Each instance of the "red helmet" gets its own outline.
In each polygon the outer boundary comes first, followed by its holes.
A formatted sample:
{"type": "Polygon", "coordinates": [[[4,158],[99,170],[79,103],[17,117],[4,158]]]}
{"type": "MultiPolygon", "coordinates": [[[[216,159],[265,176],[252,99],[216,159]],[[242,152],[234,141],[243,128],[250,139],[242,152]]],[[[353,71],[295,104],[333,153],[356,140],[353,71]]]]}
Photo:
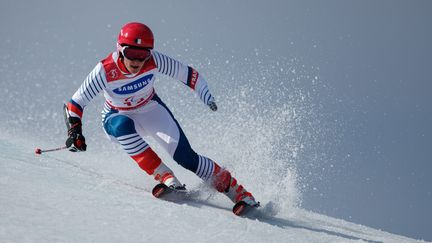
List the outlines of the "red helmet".
{"type": "Polygon", "coordinates": [[[153,49],[154,45],[154,39],[153,34],[150,28],[144,24],[136,22],[128,23],[121,28],[118,38],[117,44],[121,46],[125,45],[149,49],[153,49]]]}

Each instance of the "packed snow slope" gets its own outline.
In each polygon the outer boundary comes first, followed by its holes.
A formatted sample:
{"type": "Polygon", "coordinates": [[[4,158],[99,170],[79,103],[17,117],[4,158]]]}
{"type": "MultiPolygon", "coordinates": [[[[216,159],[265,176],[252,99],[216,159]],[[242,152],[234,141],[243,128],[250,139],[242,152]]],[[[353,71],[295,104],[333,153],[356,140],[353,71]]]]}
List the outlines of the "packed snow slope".
{"type": "Polygon", "coordinates": [[[292,242],[337,241],[402,242],[408,239],[311,213],[305,209],[411,237],[430,240],[431,197],[429,152],[431,132],[429,65],[431,56],[430,3],[401,1],[339,1],[121,1],[60,1],[23,1],[3,0],[0,10],[2,37],[0,41],[0,167],[0,242],[78,242],[211,241],[271,241],[292,242]],[[35,157],[34,149],[62,146],[67,138],[62,109],[97,62],[115,50],[116,38],[122,25],[130,21],[145,22],[155,33],[155,49],[197,69],[206,78],[218,105],[218,112],[211,112],[190,89],[179,82],[163,76],[156,78],[156,91],[180,123],[194,150],[225,166],[264,205],[256,219],[236,218],[230,212],[230,202],[204,185],[194,174],[181,168],[151,139],[146,140],[192,192],[187,200],[171,203],[154,199],[148,194],[154,183],[116,144],[110,142],[102,131],[100,113],[104,99],[100,95],[84,109],[83,126],[88,148],[86,153],[55,152],[35,157]]]}
{"type": "MultiPolygon", "coordinates": [[[[127,169],[116,171],[111,171],[93,166],[101,163],[100,156],[90,153],[86,155],[65,151],[37,156],[33,151],[32,142],[19,140],[2,135],[0,142],[0,217],[0,242],[229,242],[415,242],[415,240],[310,212],[296,207],[290,207],[289,211],[277,210],[278,205],[272,202],[265,202],[262,208],[248,218],[235,217],[231,212],[231,203],[201,183],[191,183],[189,196],[174,203],[153,198],[149,190],[154,183],[128,165],[130,161],[118,161],[127,169]]],[[[107,164],[119,158],[113,157],[107,164]]]]}

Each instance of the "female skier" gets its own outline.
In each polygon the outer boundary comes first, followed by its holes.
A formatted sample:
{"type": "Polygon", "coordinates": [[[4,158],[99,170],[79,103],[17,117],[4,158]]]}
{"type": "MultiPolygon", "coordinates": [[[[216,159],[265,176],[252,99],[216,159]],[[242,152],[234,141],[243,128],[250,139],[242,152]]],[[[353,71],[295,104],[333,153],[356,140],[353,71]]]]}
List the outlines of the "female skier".
{"type": "MultiPolygon", "coordinates": [[[[66,109],[67,119],[69,123],[68,137],[66,144],[70,151],[86,151],[85,139],[82,133],[82,124],[81,120],[85,106],[99,93],[103,91],[105,99],[102,118],[104,131],[113,140],[118,142],[129,156],[136,162],[138,166],[162,185],[161,189],[179,190],[184,188],[171,169],[166,166],[143,138],[151,136],[171,155],[173,159],[183,167],[191,171],[211,185],[218,191],[225,194],[236,204],[240,202],[252,206],[259,206],[253,196],[231,176],[230,172],[220,166],[212,160],[195,152],[191,147],[187,138],[171,112],[158,96],[154,88],[155,74],[164,74],[180,81],[195,91],[203,102],[213,111],[217,111],[217,106],[205,80],[195,69],[161,53],[154,50],[154,39],[152,31],[142,23],[132,22],[125,25],[121,28],[117,42],[117,50],[98,63],[90,73],[68,103],[66,109]]],[[[158,190],[155,196],[159,196],[164,190],[158,190]]]]}

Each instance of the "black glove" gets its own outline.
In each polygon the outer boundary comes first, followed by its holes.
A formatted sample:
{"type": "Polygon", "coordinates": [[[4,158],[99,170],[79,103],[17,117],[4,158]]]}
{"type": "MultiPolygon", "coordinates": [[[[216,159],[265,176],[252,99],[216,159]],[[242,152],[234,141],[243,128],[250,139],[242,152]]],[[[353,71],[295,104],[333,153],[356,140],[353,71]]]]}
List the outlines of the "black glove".
{"type": "Polygon", "coordinates": [[[216,101],[209,101],[208,104],[209,108],[213,111],[217,111],[217,106],[215,102],[216,101]]]}
{"type": "Polygon", "coordinates": [[[69,117],[69,123],[70,127],[68,131],[68,138],[66,141],[66,146],[68,147],[69,151],[76,152],[82,151],[86,151],[86,147],[85,138],[82,134],[82,124],[80,119],[75,117],[69,117]]]}

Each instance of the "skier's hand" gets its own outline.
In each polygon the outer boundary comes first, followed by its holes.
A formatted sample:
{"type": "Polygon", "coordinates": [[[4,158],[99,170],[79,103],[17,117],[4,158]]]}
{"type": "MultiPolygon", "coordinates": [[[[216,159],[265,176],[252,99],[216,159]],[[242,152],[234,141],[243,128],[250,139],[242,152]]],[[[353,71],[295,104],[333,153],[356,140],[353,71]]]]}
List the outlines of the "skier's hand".
{"type": "Polygon", "coordinates": [[[71,134],[67,140],[66,141],[66,146],[68,147],[69,151],[74,152],[86,151],[86,147],[85,138],[81,133],[71,133],[71,134]]]}
{"type": "Polygon", "coordinates": [[[213,111],[217,111],[217,106],[215,102],[216,101],[209,101],[208,104],[209,108],[213,111]]]}
{"type": "Polygon", "coordinates": [[[73,152],[86,151],[86,147],[85,138],[82,134],[82,125],[80,119],[71,117],[69,120],[70,124],[70,128],[68,132],[68,138],[66,141],[66,146],[68,147],[69,151],[73,152]]]}

